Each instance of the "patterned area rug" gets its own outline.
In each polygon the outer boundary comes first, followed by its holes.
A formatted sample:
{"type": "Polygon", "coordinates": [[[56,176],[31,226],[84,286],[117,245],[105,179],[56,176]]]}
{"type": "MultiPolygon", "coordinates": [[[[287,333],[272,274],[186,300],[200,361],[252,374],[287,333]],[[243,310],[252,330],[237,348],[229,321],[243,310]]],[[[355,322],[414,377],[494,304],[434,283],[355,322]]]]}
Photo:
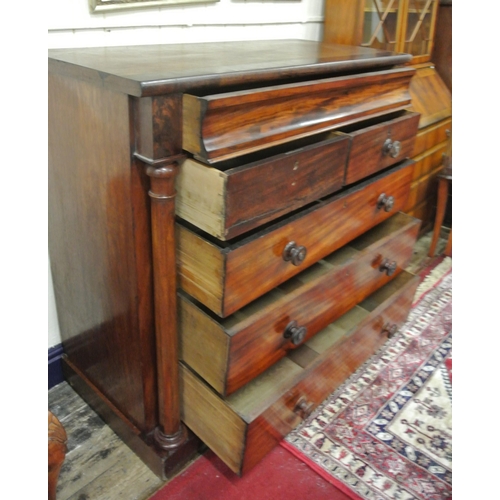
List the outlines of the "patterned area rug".
{"type": "Polygon", "coordinates": [[[354,499],[387,500],[435,500],[450,499],[452,494],[452,400],[451,396],[452,342],[452,279],[451,258],[446,258],[428,272],[418,288],[409,317],[397,335],[392,338],[282,442],[283,446],[300,458],[322,476],[354,499]]]}

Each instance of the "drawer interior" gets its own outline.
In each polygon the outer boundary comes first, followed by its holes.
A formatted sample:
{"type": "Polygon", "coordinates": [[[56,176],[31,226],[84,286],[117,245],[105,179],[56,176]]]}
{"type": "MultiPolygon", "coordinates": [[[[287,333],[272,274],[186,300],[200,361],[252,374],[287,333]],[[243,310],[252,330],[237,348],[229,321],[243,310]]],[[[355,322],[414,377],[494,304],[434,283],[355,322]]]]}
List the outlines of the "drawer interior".
{"type": "Polygon", "coordinates": [[[314,408],[342,383],[386,341],[386,324],[400,326],[407,316],[419,278],[403,271],[388,284],[325,328],[317,335],[276,363],[270,368],[240,389],[226,398],[221,397],[181,361],[181,415],[185,424],[209,446],[234,472],[241,474],[249,470],[278,443],[280,439],[298,425],[304,416],[297,406],[305,397],[309,408],[314,408]]]}
{"type": "Polygon", "coordinates": [[[298,378],[312,367],[321,355],[326,353],[345,341],[356,328],[365,319],[378,307],[383,306],[385,301],[401,291],[414,279],[414,274],[403,272],[396,278],[374,293],[367,299],[349,311],[336,321],[332,323],[296,350],[292,351],[285,357],[268,370],[235,393],[226,398],[226,402],[245,422],[250,422],[268,406],[270,400],[277,400],[294,382],[298,378]]]}
{"type": "Polygon", "coordinates": [[[233,393],[299,345],[400,273],[409,263],[420,224],[418,220],[400,212],[373,228],[365,235],[336,251],[225,318],[221,318],[179,290],[179,326],[181,359],[208,382],[216,391],[224,396],[233,393]],[[302,338],[294,342],[285,336],[286,329],[292,320],[305,329],[302,338]],[[395,266],[389,275],[379,268],[384,258],[395,266]]]}
{"type": "MultiPolygon", "coordinates": [[[[414,218],[403,213],[399,212],[339,249],[302,271],[242,308],[225,318],[220,317],[198,302],[190,298],[201,310],[220,324],[229,336],[234,333],[234,327],[238,324],[250,319],[256,315],[267,309],[274,309],[279,301],[285,300],[303,291],[307,287],[324,278],[325,274],[334,268],[343,266],[356,257],[363,251],[375,244],[382,245],[389,239],[396,238],[399,233],[407,229],[414,218]]],[[[181,290],[180,295],[188,297],[181,290]]]]}

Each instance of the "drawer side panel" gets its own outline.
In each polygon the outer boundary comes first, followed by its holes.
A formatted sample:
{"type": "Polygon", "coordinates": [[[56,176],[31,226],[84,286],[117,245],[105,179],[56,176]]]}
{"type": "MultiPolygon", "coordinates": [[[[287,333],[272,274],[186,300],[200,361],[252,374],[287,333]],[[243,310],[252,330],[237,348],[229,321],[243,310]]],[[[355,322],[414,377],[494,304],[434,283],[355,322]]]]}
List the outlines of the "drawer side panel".
{"type": "Polygon", "coordinates": [[[190,370],[180,363],[180,384],[181,406],[181,417],[185,424],[231,468],[235,472],[239,471],[243,453],[247,424],[236,414],[214,393],[193,374],[190,370]]]}
{"type": "Polygon", "coordinates": [[[176,228],[177,249],[178,281],[180,288],[190,294],[215,312],[220,313],[223,299],[225,276],[225,258],[218,248],[181,225],[177,223],[176,228]]]}
{"type": "Polygon", "coordinates": [[[179,358],[193,368],[220,393],[225,392],[226,377],[225,373],[227,364],[229,339],[219,324],[194,305],[189,299],[180,294],[178,307],[179,313],[179,358]]]}

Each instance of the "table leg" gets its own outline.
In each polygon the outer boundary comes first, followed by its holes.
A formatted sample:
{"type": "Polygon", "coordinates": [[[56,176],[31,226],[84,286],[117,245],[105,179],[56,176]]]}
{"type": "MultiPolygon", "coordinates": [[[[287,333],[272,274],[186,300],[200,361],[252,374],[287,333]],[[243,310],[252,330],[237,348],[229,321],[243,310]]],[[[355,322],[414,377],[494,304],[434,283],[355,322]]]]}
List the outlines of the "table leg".
{"type": "Polygon", "coordinates": [[[439,238],[442,223],[444,218],[446,205],[448,196],[448,186],[449,180],[442,178],[438,178],[438,187],[437,204],[436,215],[431,243],[428,255],[433,258],[439,238]]]}

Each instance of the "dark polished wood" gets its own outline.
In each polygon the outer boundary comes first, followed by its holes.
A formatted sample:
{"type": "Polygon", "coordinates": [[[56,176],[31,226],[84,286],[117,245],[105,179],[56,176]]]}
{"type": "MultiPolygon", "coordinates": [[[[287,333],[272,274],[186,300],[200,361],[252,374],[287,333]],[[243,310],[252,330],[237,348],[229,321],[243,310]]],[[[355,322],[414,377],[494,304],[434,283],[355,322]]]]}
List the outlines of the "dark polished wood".
{"type": "Polygon", "coordinates": [[[349,154],[349,160],[346,168],[345,185],[351,184],[392,165],[412,155],[420,117],[419,113],[406,113],[391,119],[370,124],[362,127],[354,126],[343,131],[351,140],[351,146],[349,154]]]}
{"type": "Polygon", "coordinates": [[[183,95],[183,148],[209,163],[216,162],[258,150],[265,146],[277,145],[292,139],[330,130],[353,122],[405,108],[410,104],[408,85],[415,72],[412,68],[397,68],[379,72],[373,72],[309,82],[282,85],[268,88],[204,96],[183,95]],[[369,99],[375,93],[378,99],[369,99]]]}
{"type": "Polygon", "coordinates": [[[396,68],[388,70],[277,86],[204,96],[183,95],[183,148],[209,163],[216,162],[258,150],[265,146],[278,145],[290,140],[330,130],[353,122],[406,108],[410,103],[408,86],[414,74],[414,68],[396,68]]]}
{"type": "Polygon", "coordinates": [[[154,329],[152,305],[152,280],[148,188],[148,179],[142,168],[131,161],[128,96],[98,88],[84,81],[78,81],[49,73],[48,119],[49,161],[48,183],[49,251],[61,336],[65,352],[76,366],[120,408],[136,426],[145,431],[152,430],[157,423],[154,329]]]}
{"type": "Polygon", "coordinates": [[[221,317],[228,316],[250,302],[301,271],[400,210],[406,205],[410,183],[413,173],[413,162],[407,161],[367,181],[360,183],[320,201],[305,210],[284,219],[260,232],[252,233],[239,240],[224,245],[208,239],[203,235],[178,224],[178,248],[179,284],[181,288],[221,317]],[[284,248],[293,241],[307,249],[305,258],[299,266],[283,259],[284,248]],[[378,199],[383,193],[395,199],[390,211],[379,208],[378,199]]]}
{"type": "Polygon", "coordinates": [[[261,40],[249,42],[226,42],[179,45],[174,44],[119,47],[68,49],[49,49],[49,71],[88,81],[99,87],[138,97],[145,97],[193,90],[228,88],[237,85],[249,85],[256,82],[263,86],[268,82],[304,78],[312,75],[316,78],[326,75],[388,67],[409,62],[410,56],[360,47],[349,47],[302,40],[261,40]]]}
{"type": "Polygon", "coordinates": [[[56,496],[57,484],[61,468],[65,458],[67,450],[67,435],[64,428],[56,416],[49,411],[48,412],[48,500],[56,500],[56,496]]]}
{"type": "Polygon", "coordinates": [[[309,413],[379,348],[388,339],[387,324],[400,326],[408,314],[419,278],[404,272],[358,306],[347,313],[304,345],[293,351],[260,376],[227,398],[219,398],[203,380],[185,365],[181,364],[182,415],[186,423],[237,474],[245,474],[309,413]]]}
{"type": "Polygon", "coordinates": [[[431,59],[434,63],[439,74],[450,91],[452,91],[452,0],[440,0],[438,9],[434,45],[431,59]]]}
{"type": "Polygon", "coordinates": [[[151,180],[151,188],[148,193],[151,198],[152,238],[154,278],[156,342],[158,387],[159,428],[155,429],[155,439],[161,448],[170,449],[179,447],[187,438],[187,432],[180,420],[180,412],[178,388],[179,380],[178,374],[177,307],[176,295],[177,287],[176,252],[174,223],[175,213],[175,180],[178,170],[178,162],[175,157],[160,167],[148,166],[147,173],[151,180]]]}
{"type": "Polygon", "coordinates": [[[181,358],[223,396],[232,394],[299,345],[306,341],[379,288],[398,275],[409,264],[421,221],[399,213],[314,265],[239,311],[235,316],[222,320],[192,302],[187,295],[182,294],[180,301],[180,314],[181,358]],[[395,270],[388,275],[378,269],[384,259],[395,263],[395,270]],[[295,329],[300,339],[295,338],[292,331],[287,337],[287,331],[291,322],[295,322],[295,329]],[[211,351],[210,357],[203,356],[206,351],[211,351]]]}
{"type": "MultiPolygon", "coordinates": [[[[410,56],[378,50],[297,40],[50,50],[49,55],[49,248],[61,335],[65,352],[64,370],[70,383],[96,407],[105,420],[162,479],[192,456],[195,440],[182,423],[193,422],[182,409],[182,380],[179,376],[177,286],[209,305],[220,316],[231,314],[390,217],[406,204],[414,163],[404,160],[372,177],[375,170],[345,189],[341,167],[347,163],[352,137],[343,135],[343,147],[315,151],[318,166],[306,145],[293,164],[311,161],[307,170],[320,176],[288,177],[276,158],[265,167],[276,172],[252,187],[252,180],[243,176],[236,190],[262,190],[262,198],[249,196],[228,213],[231,227],[237,227],[241,219],[244,233],[225,234],[226,242],[202,231],[196,225],[206,210],[199,206],[191,227],[175,210],[176,182],[185,200],[189,194],[176,175],[187,160],[208,169],[210,160],[220,166],[229,158],[258,176],[254,153],[266,162],[279,144],[284,159],[296,143],[339,131],[339,127],[378,117],[383,118],[410,105],[409,85],[415,70],[406,66],[410,56]],[[324,184],[324,179],[330,155],[334,177],[324,184]],[[277,185],[276,204],[268,201],[275,195],[266,181],[277,185]],[[281,190],[289,181],[303,184],[294,195],[294,185],[281,190]],[[262,204],[261,218],[252,211],[254,203],[262,204]]],[[[272,444],[260,425],[248,430],[253,436],[242,470],[248,469],[260,452],[272,444]]],[[[200,416],[192,429],[203,430],[209,418],[223,431],[225,412],[217,401],[200,416]]],[[[305,327],[291,318],[281,326],[293,345],[304,343],[305,327]]],[[[212,183],[195,180],[210,202],[219,197],[212,183]]],[[[296,416],[304,416],[312,407],[308,399],[292,401],[296,416]]],[[[399,279],[380,271],[379,257],[374,271],[381,281],[399,279]]],[[[405,258],[409,245],[400,245],[390,259],[405,258]]],[[[390,155],[399,148],[382,144],[390,155]]],[[[221,221],[230,205],[221,204],[221,221]]],[[[244,457],[238,447],[229,453],[244,457]]]]}
{"type": "MultiPolygon", "coordinates": [[[[452,183],[452,171],[451,160],[437,176],[438,182],[436,215],[434,223],[433,233],[428,255],[431,257],[435,256],[436,249],[448,202],[449,189],[452,183]]],[[[451,256],[452,252],[452,235],[450,231],[447,245],[444,251],[444,255],[451,256]]]]}
{"type": "Polygon", "coordinates": [[[228,240],[247,232],[340,189],[343,185],[346,164],[350,143],[347,137],[343,137],[332,134],[320,135],[321,141],[295,141],[286,148],[267,150],[265,156],[263,152],[237,161],[218,164],[215,168],[211,168],[200,162],[190,159],[183,162],[177,184],[179,193],[176,204],[176,211],[180,217],[220,240],[228,240]]]}

